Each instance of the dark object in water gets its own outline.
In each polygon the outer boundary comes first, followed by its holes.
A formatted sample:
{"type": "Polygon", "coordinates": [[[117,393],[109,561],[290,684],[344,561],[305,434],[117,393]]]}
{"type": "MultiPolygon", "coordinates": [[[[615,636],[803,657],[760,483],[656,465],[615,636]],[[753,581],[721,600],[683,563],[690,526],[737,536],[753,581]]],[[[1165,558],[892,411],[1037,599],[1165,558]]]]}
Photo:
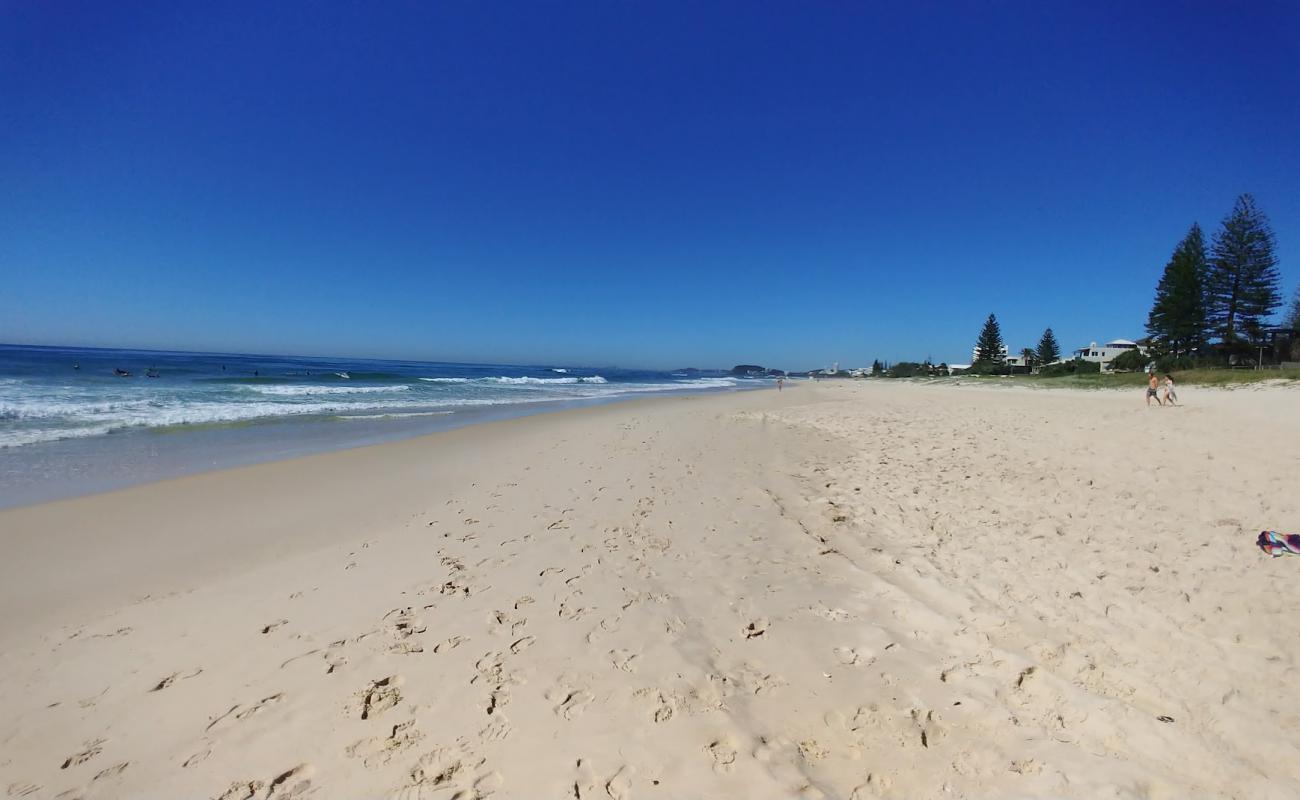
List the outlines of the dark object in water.
{"type": "Polygon", "coordinates": [[[114,374],[119,377],[132,377],[130,372],[120,368],[114,368],[114,374]]]}
{"type": "Polygon", "coordinates": [[[145,377],[150,378],[159,378],[160,374],[158,370],[151,368],[145,372],[145,377]]]}

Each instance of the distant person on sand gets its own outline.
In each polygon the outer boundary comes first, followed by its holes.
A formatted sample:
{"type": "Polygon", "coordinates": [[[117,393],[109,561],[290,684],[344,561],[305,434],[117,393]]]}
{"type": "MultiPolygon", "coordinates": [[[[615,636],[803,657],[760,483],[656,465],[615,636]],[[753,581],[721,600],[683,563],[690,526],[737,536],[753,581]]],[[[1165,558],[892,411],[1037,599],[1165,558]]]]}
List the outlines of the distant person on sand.
{"type": "Polygon", "coordinates": [[[778,378],[777,385],[778,383],[778,390],[779,392],[783,390],[783,388],[784,378],[778,378]]]}
{"type": "Polygon", "coordinates": [[[1166,373],[1163,386],[1164,390],[1164,398],[1167,403],[1172,406],[1176,404],[1176,395],[1174,382],[1171,374],[1166,373]]]}
{"type": "Polygon", "coordinates": [[[1146,394],[1146,404],[1149,408],[1151,399],[1156,399],[1158,405],[1164,406],[1158,394],[1159,381],[1155,373],[1151,372],[1149,376],[1148,386],[1146,394]]]}

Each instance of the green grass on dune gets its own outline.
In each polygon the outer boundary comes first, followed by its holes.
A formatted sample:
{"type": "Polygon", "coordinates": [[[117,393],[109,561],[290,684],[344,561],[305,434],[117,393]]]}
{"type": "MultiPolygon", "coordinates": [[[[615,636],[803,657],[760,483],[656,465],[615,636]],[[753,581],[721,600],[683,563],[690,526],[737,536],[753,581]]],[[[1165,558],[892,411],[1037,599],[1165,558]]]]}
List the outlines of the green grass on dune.
{"type": "MultiPolygon", "coordinates": [[[[1048,377],[1033,375],[1015,376],[1009,379],[996,377],[962,378],[966,380],[995,382],[1008,380],[1024,385],[1048,387],[1105,388],[1130,388],[1146,386],[1147,378],[1145,373],[1082,373],[1071,375],[1048,377]]],[[[1228,386],[1281,380],[1288,381],[1300,381],[1300,370],[1290,369],[1279,370],[1275,369],[1254,370],[1250,369],[1211,369],[1179,370],[1172,373],[1176,385],[1228,386]]]]}

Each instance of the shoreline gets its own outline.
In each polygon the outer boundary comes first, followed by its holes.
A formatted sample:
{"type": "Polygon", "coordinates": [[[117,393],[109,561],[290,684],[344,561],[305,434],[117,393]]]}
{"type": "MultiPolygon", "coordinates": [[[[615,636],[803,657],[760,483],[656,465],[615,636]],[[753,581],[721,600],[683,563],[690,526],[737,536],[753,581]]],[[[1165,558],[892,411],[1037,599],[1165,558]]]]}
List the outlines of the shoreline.
{"type": "Polygon", "coordinates": [[[1300,665],[1300,622],[1287,605],[1297,561],[1267,558],[1253,545],[1258,526],[1291,531],[1300,519],[1292,472],[1300,459],[1300,424],[1291,390],[1189,392],[1180,413],[1150,411],[1128,393],[999,391],[902,383],[798,384],[786,391],[648,398],[489,423],[402,441],[197,475],[0,513],[0,785],[21,796],[105,798],[428,797],[790,798],[881,800],[903,797],[1291,797],[1300,782],[1300,721],[1278,689],[1300,665]]]}
{"type": "MultiPolygon", "coordinates": [[[[573,399],[558,398],[511,404],[413,413],[363,416],[280,417],[215,424],[132,428],[91,437],[73,437],[0,450],[0,511],[102,493],[174,478],[404,440],[491,422],[651,398],[635,392],[609,397],[573,399]]],[[[659,392],[654,396],[675,397],[764,389],[740,386],[729,390],[690,389],[659,392]]]]}
{"type": "MultiPolygon", "coordinates": [[[[281,483],[289,480],[295,488],[310,482],[311,504],[295,522],[316,531],[336,530],[341,522],[357,525],[393,522],[375,507],[413,506],[426,487],[405,477],[405,484],[385,484],[385,493],[356,495],[351,484],[356,475],[400,468],[426,470],[442,481],[436,489],[443,493],[462,483],[455,461],[507,460],[514,437],[545,438],[552,427],[569,433],[605,416],[636,412],[668,404],[743,392],[699,392],[589,402],[476,422],[385,441],[211,469],[36,503],[0,508],[0,531],[7,532],[2,545],[45,555],[75,552],[102,573],[93,579],[66,570],[58,576],[68,584],[25,585],[26,564],[16,559],[0,567],[0,607],[22,620],[44,623],[38,612],[52,608],[73,585],[82,590],[118,581],[116,573],[102,569],[116,557],[112,548],[87,554],[79,548],[77,521],[121,514],[127,509],[147,509],[148,514],[170,520],[194,542],[224,542],[220,551],[230,559],[215,564],[206,560],[217,551],[168,550],[178,543],[160,534],[144,544],[152,575],[184,565],[191,570],[185,580],[222,574],[256,562],[261,555],[282,556],[297,549],[335,542],[331,537],[271,537],[268,529],[282,524],[281,515],[298,507],[307,492],[299,489],[285,499],[281,483]],[[238,537],[227,540],[221,531],[236,530],[238,537]]],[[[130,594],[108,593],[111,603],[180,588],[166,580],[132,588],[130,594]]],[[[138,567],[142,552],[120,554],[138,567]]]]}

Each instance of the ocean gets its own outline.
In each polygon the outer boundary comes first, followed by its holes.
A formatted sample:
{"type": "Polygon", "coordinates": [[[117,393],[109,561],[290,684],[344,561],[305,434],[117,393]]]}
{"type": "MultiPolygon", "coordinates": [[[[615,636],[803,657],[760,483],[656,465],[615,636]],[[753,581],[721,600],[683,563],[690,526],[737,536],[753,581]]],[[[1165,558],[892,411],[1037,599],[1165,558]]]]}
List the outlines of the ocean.
{"type": "Polygon", "coordinates": [[[732,377],[720,371],[667,372],[558,365],[528,366],[0,345],[0,507],[60,498],[213,469],[393,440],[469,424],[547,410],[655,394],[730,391],[764,385],[765,381],[732,377]]]}

